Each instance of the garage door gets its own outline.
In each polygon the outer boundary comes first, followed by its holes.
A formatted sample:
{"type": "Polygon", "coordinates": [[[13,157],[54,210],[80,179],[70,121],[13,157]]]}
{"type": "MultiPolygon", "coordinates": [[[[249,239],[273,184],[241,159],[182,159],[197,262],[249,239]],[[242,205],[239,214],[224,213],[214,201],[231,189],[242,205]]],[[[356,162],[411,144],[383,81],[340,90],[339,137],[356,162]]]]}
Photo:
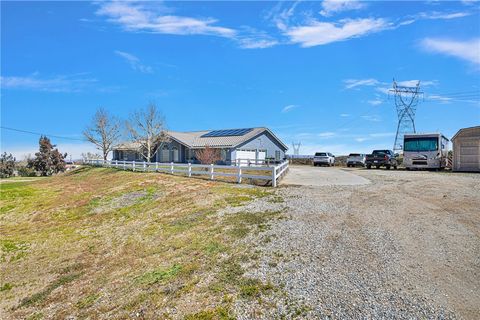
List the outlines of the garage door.
{"type": "Polygon", "coordinates": [[[236,152],[237,166],[240,162],[240,165],[260,165],[264,164],[264,161],[266,157],[266,151],[262,150],[263,151],[258,151],[258,159],[257,156],[257,150],[236,150],[236,152]]]}
{"type": "Polygon", "coordinates": [[[480,151],[479,146],[477,141],[462,141],[460,147],[460,165],[462,170],[479,170],[479,163],[480,151]]]}

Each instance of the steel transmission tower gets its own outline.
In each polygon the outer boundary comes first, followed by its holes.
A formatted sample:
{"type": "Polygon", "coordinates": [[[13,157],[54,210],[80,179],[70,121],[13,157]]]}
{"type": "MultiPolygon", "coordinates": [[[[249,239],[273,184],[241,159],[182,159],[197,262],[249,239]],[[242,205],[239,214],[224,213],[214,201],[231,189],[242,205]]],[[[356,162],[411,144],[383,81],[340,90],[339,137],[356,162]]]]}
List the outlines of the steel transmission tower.
{"type": "Polygon", "coordinates": [[[394,78],[393,83],[393,89],[389,90],[395,95],[395,103],[398,119],[397,129],[393,149],[394,152],[403,151],[403,138],[405,133],[414,133],[416,132],[414,120],[417,106],[419,101],[419,95],[424,93],[420,91],[420,80],[414,87],[402,86],[397,85],[397,83],[394,78]]]}
{"type": "Polygon", "coordinates": [[[299,143],[292,142],[293,149],[294,153],[294,155],[299,155],[300,145],[301,147],[301,142],[297,142],[299,143]]]}

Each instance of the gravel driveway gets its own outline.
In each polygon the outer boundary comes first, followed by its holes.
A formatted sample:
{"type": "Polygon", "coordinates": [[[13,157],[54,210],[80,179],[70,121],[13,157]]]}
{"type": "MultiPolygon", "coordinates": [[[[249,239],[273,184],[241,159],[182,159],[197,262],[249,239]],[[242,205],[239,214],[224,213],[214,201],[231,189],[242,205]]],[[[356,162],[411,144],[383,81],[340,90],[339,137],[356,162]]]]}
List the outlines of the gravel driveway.
{"type": "MultiPolygon", "coordinates": [[[[282,187],[277,192],[285,201],[274,206],[284,206],[286,219],[275,221],[269,230],[250,240],[256,243],[260,258],[246,266],[251,276],[273,284],[280,289],[253,303],[238,302],[235,309],[242,319],[261,318],[333,318],[337,319],[446,318],[480,319],[480,175],[443,173],[351,169],[355,173],[372,182],[364,185],[342,186],[334,185],[318,187],[282,187]]],[[[249,205],[246,210],[263,210],[269,206],[260,200],[249,205]]]]}
{"type": "Polygon", "coordinates": [[[305,166],[290,166],[289,171],[286,175],[280,182],[281,185],[291,185],[314,186],[344,185],[361,185],[371,183],[368,179],[344,170],[338,168],[305,166]]]}

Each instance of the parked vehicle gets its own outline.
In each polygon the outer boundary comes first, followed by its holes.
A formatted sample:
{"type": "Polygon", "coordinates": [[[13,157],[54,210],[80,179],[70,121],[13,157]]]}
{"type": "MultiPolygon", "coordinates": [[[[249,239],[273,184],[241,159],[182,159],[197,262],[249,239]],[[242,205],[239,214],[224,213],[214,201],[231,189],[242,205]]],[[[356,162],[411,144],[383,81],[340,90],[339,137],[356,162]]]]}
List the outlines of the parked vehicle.
{"type": "Polygon", "coordinates": [[[374,165],[377,169],[383,166],[388,170],[392,167],[397,170],[398,164],[398,159],[397,161],[398,154],[396,154],[391,150],[375,150],[370,154],[366,155],[366,159],[365,163],[368,170],[374,165]]]}
{"type": "Polygon", "coordinates": [[[314,167],[315,166],[319,166],[323,165],[334,166],[335,162],[335,156],[332,154],[328,152],[317,152],[314,157],[313,160],[314,167]]]}
{"type": "Polygon", "coordinates": [[[353,153],[351,153],[347,158],[347,167],[354,167],[358,165],[363,166],[361,167],[365,166],[366,156],[365,154],[353,153]]]}
{"type": "Polygon", "coordinates": [[[427,133],[423,134],[405,134],[403,146],[404,152],[403,154],[404,158],[403,162],[407,170],[414,169],[442,169],[446,167],[448,155],[448,139],[440,133],[427,133]]]}

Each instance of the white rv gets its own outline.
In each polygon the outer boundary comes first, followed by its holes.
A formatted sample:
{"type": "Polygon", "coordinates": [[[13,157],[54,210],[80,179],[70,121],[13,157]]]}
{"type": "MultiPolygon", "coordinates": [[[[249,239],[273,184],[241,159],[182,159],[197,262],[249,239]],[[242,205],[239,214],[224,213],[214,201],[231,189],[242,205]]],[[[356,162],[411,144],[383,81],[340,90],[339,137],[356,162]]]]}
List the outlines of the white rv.
{"type": "Polygon", "coordinates": [[[448,154],[448,146],[449,140],[440,133],[417,133],[413,134],[404,134],[403,153],[403,163],[407,170],[412,169],[442,169],[446,167],[448,154]]]}

